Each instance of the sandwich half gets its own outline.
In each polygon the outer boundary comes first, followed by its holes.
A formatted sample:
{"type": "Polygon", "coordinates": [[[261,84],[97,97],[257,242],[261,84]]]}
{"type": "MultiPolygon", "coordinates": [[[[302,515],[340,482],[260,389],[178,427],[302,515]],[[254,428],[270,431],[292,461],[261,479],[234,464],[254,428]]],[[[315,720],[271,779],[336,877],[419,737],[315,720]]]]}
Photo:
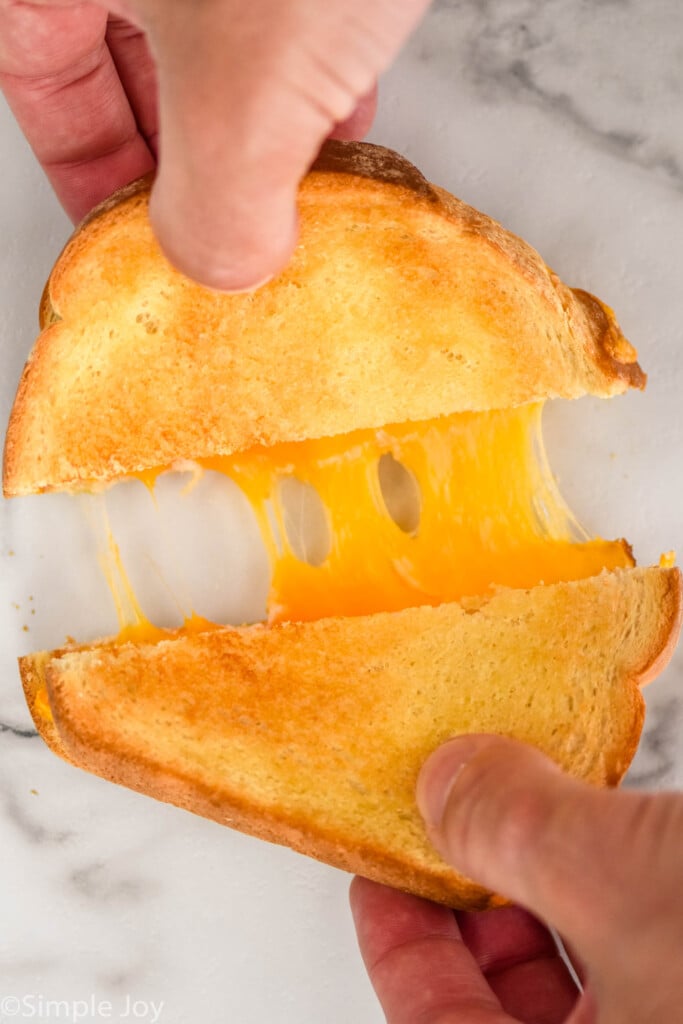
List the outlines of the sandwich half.
{"type": "Polygon", "coordinates": [[[257,515],[273,567],[268,622],[229,628],[192,617],[180,631],[149,623],[140,612],[118,636],[22,658],[20,668],[29,707],[44,740],[60,756],[103,777],[338,866],[454,906],[481,909],[500,900],[444,864],[428,843],[413,797],[417,772],[428,754],[446,738],[465,732],[500,732],[537,745],[566,770],[597,785],[617,785],[636,751],[645,712],[639,687],[665,666],[680,631],[681,574],[668,564],[636,569],[628,543],[585,537],[558,493],[543,452],[539,421],[544,400],[589,394],[608,397],[645,384],[644,374],[609,308],[588,293],[567,288],[528,245],[426,180],[400,156],[370,144],[329,142],[299,189],[300,240],[291,263],[279,277],[250,295],[218,295],[183,278],[163,259],[147,216],[150,181],[137,182],[102,205],[78,228],[54,267],[41,304],[41,331],[20,383],[5,442],[4,494],[95,490],[134,477],[152,487],[160,474],[190,465],[227,474],[242,487],[257,515]]]}

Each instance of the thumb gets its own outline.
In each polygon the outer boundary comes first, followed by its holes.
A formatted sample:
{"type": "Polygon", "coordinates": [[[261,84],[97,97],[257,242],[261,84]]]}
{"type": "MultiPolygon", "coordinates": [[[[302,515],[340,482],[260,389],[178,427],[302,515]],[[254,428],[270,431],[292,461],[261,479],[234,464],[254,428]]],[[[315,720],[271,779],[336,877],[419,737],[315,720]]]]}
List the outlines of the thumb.
{"type": "Polygon", "coordinates": [[[664,908],[654,927],[680,936],[683,929],[683,901],[680,895],[680,851],[683,840],[683,802],[678,794],[653,795],[597,789],[570,777],[536,749],[502,737],[470,736],[452,740],[432,754],[424,766],[418,780],[417,799],[432,841],[446,861],[470,877],[527,908],[559,930],[589,965],[601,965],[613,973],[615,941],[630,946],[635,957],[637,944],[641,964],[653,957],[657,943],[653,941],[653,907],[664,908]]]}
{"type": "Polygon", "coordinates": [[[149,210],[160,243],[171,260],[191,277],[223,290],[238,290],[256,286],[280,270],[288,260],[296,240],[296,197],[298,185],[327,135],[336,129],[342,136],[354,127],[347,122],[366,95],[357,121],[362,123],[378,74],[385,69],[427,5],[427,0],[348,0],[341,4],[311,4],[310,0],[213,0],[200,4],[187,0],[137,0],[157,65],[159,88],[159,171],[149,210]]]}

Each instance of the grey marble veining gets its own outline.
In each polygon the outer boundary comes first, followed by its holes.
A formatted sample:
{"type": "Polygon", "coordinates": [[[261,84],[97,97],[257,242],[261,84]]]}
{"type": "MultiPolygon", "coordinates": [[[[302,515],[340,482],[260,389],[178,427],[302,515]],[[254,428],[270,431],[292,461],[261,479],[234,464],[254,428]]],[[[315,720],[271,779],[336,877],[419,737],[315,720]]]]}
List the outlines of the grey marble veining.
{"type": "MultiPolygon", "coordinates": [[[[630,538],[641,561],[651,561],[671,547],[683,553],[683,353],[681,349],[683,232],[683,5],[669,0],[439,0],[385,80],[373,139],[401,150],[430,176],[529,239],[568,281],[594,290],[613,305],[651,377],[646,392],[610,402],[557,403],[545,414],[549,458],[572,508],[592,532],[630,538]]],[[[347,879],[340,873],[102,782],[56,760],[35,736],[21,693],[15,658],[82,628],[101,632],[112,615],[101,581],[80,570],[87,554],[78,519],[68,522],[59,502],[50,506],[51,523],[37,504],[0,502],[0,993],[68,999],[111,999],[120,1017],[128,998],[163,1002],[162,1024],[324,1020],[336,1024],[382,1021],[359,961],[346,904],[347,879]],[[60,562],[60,550],[71,550],[76,571],[60,562]]],[[[37,303],[49,269],[66,236],[67,224],[5,107],[0,104],[0,429],[4,428],[18,375],[35,333],[37,303]]],[[[645,734],[627,783],[642,788],[683,787],[683,652],[679,650],[667,672],[645,691],[648,707],[645,734]]]]}
{"type": "MultiPolygon", "coordinates": [[[[434,8],[434,25],[443,24],[443,37],[433,33],[425,41],[424,59],[430,60],[430,45],[446,49],[479,99],[488,106],[502,103],[531,105],[564,126],[570,138],[582,144],[596,146],[653,173],[678,190],[683,189],[683,80],[679,71],[683,57],[683,9],[678,3],[661,0],[649,5],[646,18],[640,5],[626,1],[572,3],[572,18],[568,17],[565,0],[441,0],[434,8]]],[[[542,144],[535,152],[542,155],[542,144]]]]}
{"type": "Polygon", "coordinates": [[[38,734],[35,728],[14,726],[4,722],[0,722],[0,734],[7,733],[22,739],[33,739],[38,737],[38,734]]]}

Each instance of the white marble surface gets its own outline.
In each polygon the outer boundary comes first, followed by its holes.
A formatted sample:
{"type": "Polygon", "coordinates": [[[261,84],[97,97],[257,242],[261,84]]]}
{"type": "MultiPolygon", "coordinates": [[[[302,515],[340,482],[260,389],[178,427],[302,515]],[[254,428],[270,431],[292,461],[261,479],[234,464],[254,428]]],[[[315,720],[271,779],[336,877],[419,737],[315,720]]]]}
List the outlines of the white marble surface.
{"type": "MultiPolygon", "coordinates": [[[[614,306],[651,377],[647,392],[606,403],[588,400],[553,406],[545,416],[550,459],[572,508],[591,531],[630,538],[642,563],[673,547],[683,552],[682,414],[683,228],[683,7],[675,0],[603,0],[444,0],[438,2],[385,81],[373,138],[403,151],[428,175],[530,240],[567,281],[594,290],[614,306]]],[[[337,872],[89,777],[54,759],[34,735],[20,691],[14,658],[24,651],[58,643],[67,632],[81,636],[113,626],[111,603],[96,573],[86,569],[88,540],[82,511],[62,497],[0,503],[0,995],[24,998],[23,1017],[55,1019],[46,999],[65,999],[82,1020],[104,1019],[97,1001],[109,1000],[115,1020],[137,999],[138,1019],[209,1024],[320,1021],[342,1024],[383,1019],[361,969],[346,905],[347,878],[337,872]]],[[[33,339],[40,288],[69,228],[4,105],[0,107],[0,431],[4,429],[18,375],[33,339]]],[[[683,652],[648,692],[648,726],[629,782],[654,787],[683,785],[683,652]]]]}

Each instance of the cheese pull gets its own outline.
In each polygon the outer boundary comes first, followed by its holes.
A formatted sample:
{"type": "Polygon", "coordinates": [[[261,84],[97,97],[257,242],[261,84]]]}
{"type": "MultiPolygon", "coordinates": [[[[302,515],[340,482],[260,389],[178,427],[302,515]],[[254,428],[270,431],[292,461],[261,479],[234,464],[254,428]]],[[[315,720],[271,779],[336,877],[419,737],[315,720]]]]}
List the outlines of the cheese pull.
{"type": "MultiPolygon", "coordinates": [[[[254,510],[272,566],[268,622],[307,621],[333,616],[361,615],[490,595],[495,587],[529,588],[538,584],[574,580],[635,564],[625,541],[589,540],[563,501],[548,466],[541,433],[542,402],[513,409],[458,414],[427,421],[352,432],[348,435],[258,448],[233,456],[200,459],[200,467],[227,475],[241,488],[254,510]]],[[[145,620],[135,600],[127,602],[134,616],[121,616],[122,596],[115,598],[122,622],[139,624],[145,620]]],[[[160,471],[138,475],[152,490],[160,471]]],[[[119,562],[119,573],[125,589],[129,587],[119,562]]]]}
{"type": "Polygon", "coordinates": [[[429,421],[354,432],[344,436],[251,450],[241,455],[200,460],[203,466],[228,474],[245,492],[258,518],[273,567],[269,622],[366,614],[489,594],[496,585],[520,588],[593,576],[603,570],[634,565],[628,544],[587,539],[566,506],[549,471],[541,435],[541,403],[506,410],[458,414],[429,421]]]}

